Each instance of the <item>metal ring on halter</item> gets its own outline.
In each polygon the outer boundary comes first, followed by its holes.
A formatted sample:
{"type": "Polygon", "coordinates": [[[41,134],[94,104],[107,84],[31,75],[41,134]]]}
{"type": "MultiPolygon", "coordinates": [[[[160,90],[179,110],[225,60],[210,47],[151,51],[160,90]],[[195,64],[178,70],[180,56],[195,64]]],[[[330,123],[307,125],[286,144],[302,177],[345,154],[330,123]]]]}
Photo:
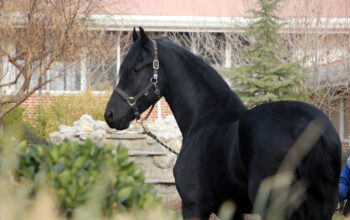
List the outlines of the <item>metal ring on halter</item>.
{"type": "Polygon", "coordinates": [[[159,83],[158,82],[157,78],[153,77],[150,79],[150,82],[155,85],[155,84],[159,83]]]}
{"type": "Polygon", "coordinates": [[[132,106],[136,104],[136,101],[134,97],[128,97],[127,102],[130,106],[132,106]]]}

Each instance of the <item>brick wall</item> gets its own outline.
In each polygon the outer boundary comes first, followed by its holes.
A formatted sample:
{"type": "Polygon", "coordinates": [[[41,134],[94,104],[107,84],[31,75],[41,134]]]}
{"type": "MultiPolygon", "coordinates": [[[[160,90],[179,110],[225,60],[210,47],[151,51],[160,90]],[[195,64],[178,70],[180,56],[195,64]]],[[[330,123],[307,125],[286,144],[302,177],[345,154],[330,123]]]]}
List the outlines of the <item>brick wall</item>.
{"type": "MultiPolygon", "coordinates": [[[[161,118],[163,119],[167,117],[168,115],[172,115],[172,112],[168,104],[164,98],[161,98],[160,102],[161,104],[161,118]]],[[[153,121],[158,119],[158,104],[160,103],[157,103],[154,108],[148,120],[153,121]]],[[[144,117],[145,117],[149,110],[148,108],[142,115],[144,117]]]]}
{"type": "Polygon", "coordinates": [[[35,112],[40,103],[41,103],[44,105],[46,105],[50,103],[54,100],[55,96],[47,95],[48,94],[41,95],[41,96],[37,94],[34,94],[28,98],[21,106],[25,108],[24,115],[24,120],[30,121],[34,121],[35,119],[35,112]]]}

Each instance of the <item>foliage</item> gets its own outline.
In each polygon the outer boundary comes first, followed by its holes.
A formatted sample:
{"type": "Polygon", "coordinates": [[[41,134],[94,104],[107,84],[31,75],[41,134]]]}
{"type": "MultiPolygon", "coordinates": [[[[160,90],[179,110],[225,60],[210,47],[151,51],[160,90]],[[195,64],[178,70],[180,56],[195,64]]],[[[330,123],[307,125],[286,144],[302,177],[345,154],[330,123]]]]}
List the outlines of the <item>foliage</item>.
{"type": "Polygon", "coordinates": [[[24,108],[19,106],[19,107],[16,108],[8,114],[2,119],[2,123],[3,123],[4,130],[8,129],[12,126],[14,125],[18,125],[22,123],[23,123],[23,114],[25,110],[24,108]]]}
{"type": "Polygon", "coordinates": [[[26,134],[26,130],[30,131],[34,130],[30,123],[24,121],[23,118],[23,114],[25,110],[25,108],[18,106],[10,112],[1,120],[3,127],[3,132],[6,133],[16,132],[16,137],[20,139],[25,139],[28,141],[27,135],[26,134]]]}
{"type": "Polygon", "coordinates": [[[1,174],[2,164],[2,159],[4,148],[4,142],[3,133],[0,132],[0,172],[1,174]]]}
{"type": "MultiPolygon", "coordinates": [[[[56,198],[55,191],[45,187],[41,187],[40,191],[35,190],[35,196],[28,196],[33,188],[33,181],[27,181],[23,178],[19,181],[15,179],[13,170],[18,170],[18,157],[14,150],[16,145],[20,148],[25,148],[25,142],[17,143],[10,143],[4,140],[0,133],[0,157],[2,169],[0,169],[0,219],[13,220],[36,220],[40,219],[61,220],[69,219],[80,220],[93,220],[106,219],[101,210],[101,204],[104,204],[104,200],[107,191],[105,178],[99,179],[93,187],[92,192],[88,192],[87,201],[74,212],[74,216],[66,217],[61,216],[57,210],[59,202],[56,198]]],[[[180,219],[178,214],[159,206],[155,208],[132,210],[132,212],[115,212],[110,219],[143,219],[147,220],[162,219],[180,219]]]]}
{"type": "Polygon", "coordinates": [[[48,138],[49,134],[57,130],[59,126],[63,124],[68,125],[72,125],[74,121],[78,120],[83,114],[87,114],[91,115],[94,119],[99,120],[104,120],[103,116],[109,97],[108,95],[94,95],[91,91],[87,91],[79,94],[66,95],[58,96],[53,99],[51,103],[39,105],[36,109],[35,114],[36,121],[35,128],[35,132],[36,134],[45,138],[48,138]]]}
{"type": "MultiPolygon", "coordinates": [[[[35,220],[39,219],[62,220],[68,219],[59,215],[57,209],[55,195],[54,191],[41,187],[41,191],[35,190],[35,197],[28,197],[28,194],[33,187],[33,182],[24,181],[32,178],[21,178],[21,181],[14,180],[11,170],[15,167],[18,173],[17,160],[13,156],[15,155],[13,151],[9,154],[5,154],[0,150],[0,160],[4,158],[5,162],[2,171],[0,168],[0,219],[13,220],[35,220]]],[[[80,206],[69,219],[78,220],[93,220],[106,219],[101,212],[101,204],[104,204],[106,193],[110,189],[105,187],[105,176],[101,174],[101,178],[97,180],[92,189],[93,193],[89,192],[85,203],[80,206]],[[106,190],[101,190],[101,188],[106,190]]],[[[160,207],[141,210],[136,210],[132,209],[132,212],[114,212],[110,219],[126,220],[135,219],[149,220],[160,219],[181,219],[179,213],[175,213],[160,207]]],[[[235,208],[230,204],[225,204],[220,208],[219,219],[232,219],[229,217],[234,212],[235,208]]],[[[0,133],[0,149],[6,147],[7,151],[16,148],[11,144],[5,143],[0,133]]],[[[25,142],[17,143],[19,148],[22,149],[19,154],[23,153],[23,149],[30,149],[25,146],[25,142]]],[[[339,213],[335,213],[332,219],[344,219],[339,213]]],[[[260,219],[258,216],[252,215],[249,219],[260,219]]],[[[109,169],[103,169],[104,173],[111,173],[109,169]]],[[[30,161],[35,158],[30,157],[26,157],[30,161]]],[[[115,175],[112,172],[113,176],[122,177],[126,176],[115,175]]],[[[75,160],[72,160],[68,163],[73,164],[75,160]]],[[[39,155],[35,151],[32,155],[39,155]]],[[[33,166],[40,169],[40,165],[33,166]]],[[[67,156],[66,161],[72,157],[67,156]]],[[[77,176],[70,176],[74,179],[77,176]]],[[[39,186],[41,181],[37,181],[39,186]]],[[[27,160],[23,163],[29,163],[27,160]]],[[[34,151],[33,147],[31,150],[34,151]]],[[[42,156],[37,158],[42,158],[42,156]]]]}
{"type": "Polygon", "coordinates": [[[95,145],[89,140],[82,144],[66,141],[61,145],[57,145],[41,146],[43,145],[30,146],[22,145],[19,151],[19,163],[18,176],[20,181],[29,180],[33,181],[32,189],[34,193],[46,185],[53,188],[58,199],[60,207],[62,212],[68,215],[72,214],[74,210],[83,205],[88,199],[96,184],[103,185],[103,195],[101,208],[106,215],[112,215],[114,210],[142,209],[152,207],[159,204],[160,199],[155,196],[152,184],[144,184],[144,172],[132,162],[128,160],[128,149],[119,145],[114,152],[110,146],[99,147],[95,145]]]}
{"type": "Polygon", "coordinates": [[[240,66],[236,69],[236,77],[239,84],[239,88],[237,92],[243,99],[247,101],[250,106],[271,101],[291,99],[305,100],[306,96],[303,92],[298,91],[298,88],[301,88],[301,83],[303,79],[302,68],[300,62],[293,62],[289,63],[286,53],[286,48],[284,48],[282,36],[278,33],[282,25],[280,18],[275,15],[280,0],[273,0],[269,1],[263,0],[257,0],[258,10],[251,10],[253,15],[254,21],[244,29],[245,33],[243,35],[248,36],[250,40],[250,45],[244,48],[244,55],[240,58],[244,60],[248,63],[240,66]]]}
{"type": "Polygon", "coordinates": [[[25,108],[20,106],[18,106],[10,112],[2,119],[3,127],[3,133],[10,134],[14,134],[13,137],[18,140],[24,140],[31,144],[46,143],[46,141],[41,138],[42,137],[36,135],[35,132],[36,128],[28,121],[24,121],[24,114],[25,108]]]}

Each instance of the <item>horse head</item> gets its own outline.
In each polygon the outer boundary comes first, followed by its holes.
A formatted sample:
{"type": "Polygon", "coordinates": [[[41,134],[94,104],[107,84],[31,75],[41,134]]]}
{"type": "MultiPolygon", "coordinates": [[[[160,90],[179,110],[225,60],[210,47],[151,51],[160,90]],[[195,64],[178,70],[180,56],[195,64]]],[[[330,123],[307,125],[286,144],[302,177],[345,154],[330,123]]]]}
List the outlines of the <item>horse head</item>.
{"type": "Polygon", "coordinates": [[[133,36],[133,40],[134,42],[121,65],[116,86],[107,105],[104,116],[107,123],[111,128],[115,128],[121,130],[128,128],[131,121],[140,118],[140,113],[144,112],[149,107],[154,104],[159,100],[163,86],[163,75],[159,66],[157,43],[149,38],[140,26],[140,37],[134,27],[133,36]]]}

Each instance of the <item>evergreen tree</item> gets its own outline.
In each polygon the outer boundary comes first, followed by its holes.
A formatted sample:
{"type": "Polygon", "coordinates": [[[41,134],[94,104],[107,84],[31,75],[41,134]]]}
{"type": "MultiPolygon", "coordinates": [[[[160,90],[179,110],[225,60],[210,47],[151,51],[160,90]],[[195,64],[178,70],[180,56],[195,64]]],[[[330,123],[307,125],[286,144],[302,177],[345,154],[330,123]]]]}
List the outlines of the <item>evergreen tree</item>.
{"type": "Polygon", "coordinates": [[[254,21],[245,28],[244,36],[249,38],[251,44],[244,48],[246,54],[240,58],[245,60],[247,64],[241,66],[237,68],[238,89],[237,93],[241,96],[243,100],[247,101],[249,106],[255,105],[272,101],[281,100],[305,100],[306,95],[300,91],[301,85],[303,78],[301,62],[295,62],[289,63],[285,60],[286,48],[283,43],[283,39],[279,32],[282,25],[281,19],[274,14],[278,8],[280,0],[257,0],[257,10],[252,10],[254,21]]]}

